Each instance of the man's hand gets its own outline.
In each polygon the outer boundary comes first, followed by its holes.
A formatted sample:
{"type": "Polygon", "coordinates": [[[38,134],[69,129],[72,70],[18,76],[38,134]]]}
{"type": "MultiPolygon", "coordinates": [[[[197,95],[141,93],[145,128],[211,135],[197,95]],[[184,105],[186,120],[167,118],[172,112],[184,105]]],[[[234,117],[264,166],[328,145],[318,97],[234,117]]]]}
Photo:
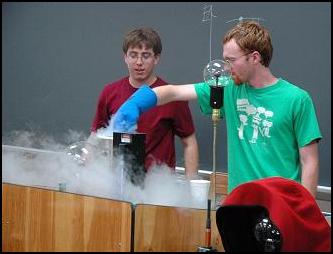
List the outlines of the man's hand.
{"type": "Polygon", "coordinates": [[[141,114],[146,111],[155,106],[157,102],[157,98],[155,92],[147,85],[142,85],[119,109],[116,113],[114,117],[114,131],[119,132],[131,132],[135,131],[138,119],[141,114]]]}
{"type": "Polygon", "coordinates": [[[130,100],[128,100],[122,105],[116,113],[114,117],[114,131],[119,132],[131,132],[135,131],[137,122],[140,114],[137,105],[130,100]]]}

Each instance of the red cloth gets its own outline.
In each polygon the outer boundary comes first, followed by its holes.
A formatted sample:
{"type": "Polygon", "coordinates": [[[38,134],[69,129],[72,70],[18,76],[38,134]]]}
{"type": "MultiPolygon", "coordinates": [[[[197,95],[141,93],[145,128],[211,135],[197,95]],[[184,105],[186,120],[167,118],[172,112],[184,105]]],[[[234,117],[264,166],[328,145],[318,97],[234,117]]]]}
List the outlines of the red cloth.
{"type": "Polygon", "coordinates": [[[264,207],[268,210],[270,218],[276,226],[280,229],[283,240],[282,251],[331,251],[331,228],[323,215],[315,200],[308,190],[295,181],[279,177],[271,177],[250,182],[240,185],[231,192],[224,200],[222,206],[235,205],[259,205],[264,207]]]}
{"type": "MultiPolygon", "coordinates": [[[[187,102],[183,101],[182,102],[178,101],[155,107],[142,114],[138,121],[138,127],[137,132],[146,133],[146,148],[145,167],[146,169],[155,164],[165,164],[174,169],[176,164],[175,143],[175,135],[181,137],[186,137],[194,133],[195,130],[190,110],[187,102]]],[[[102,127],[107,127],[110,116],[116,113],[119,108],[137,89],[131,86],[129,82],[129,78],[126,77],[111,84],[107,84],[102,91],[99,97],[95,116],[92,125],[91,131],[95,132],[102,127]]],[[[159,86],[165,85],[168,83],[159,78],[149,87],[153,88],[159,86]]]]}

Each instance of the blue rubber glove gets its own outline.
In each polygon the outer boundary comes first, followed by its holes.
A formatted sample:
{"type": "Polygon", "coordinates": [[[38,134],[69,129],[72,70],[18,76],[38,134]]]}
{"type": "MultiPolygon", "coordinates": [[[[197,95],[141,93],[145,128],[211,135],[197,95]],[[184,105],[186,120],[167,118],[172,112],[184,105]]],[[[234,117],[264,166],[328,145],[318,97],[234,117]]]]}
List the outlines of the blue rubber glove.
{"type": "Polygon", "coordinates": [[[123,105],[119,108],[114,117],[114,131],[119,132],[131,132],[135,131],[138,119],[141,114],[155,106],[156,106],[157,102],[157,97],[154,91],[147,85],[142,85],[123,105]]]}

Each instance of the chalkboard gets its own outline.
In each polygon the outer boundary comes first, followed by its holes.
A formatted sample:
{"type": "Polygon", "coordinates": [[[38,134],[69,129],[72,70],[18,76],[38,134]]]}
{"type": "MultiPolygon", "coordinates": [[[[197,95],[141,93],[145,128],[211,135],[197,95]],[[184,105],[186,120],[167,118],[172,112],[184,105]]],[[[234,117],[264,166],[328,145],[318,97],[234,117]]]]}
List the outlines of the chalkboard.
{"type": "MultiPolygon", "coordinates": [[[[171,83],[180,84],[201,81],[203,77],[203,69],[210,59],[221,59],[221,39],[224,33],[235,24],[239,18],[260,18],[262,23],[271,31],[274,49],[273,58],[270,68],[275,76],[284,78],[310,92],[315,105],[323,138],[320,144],[320,185],[331,186],[331,38],[331,3],[213,3],[213,15],[211,45],[210,51],[210,22],[203,22],[206,3],[140,3],[126,2],[124,3],[2,3],[2,130],[3,140],[13,130],[37,130],[59,138],[68,130],[81,131],[88,135],[95,111],[98,96],[105,84],[127,75],[127,69],[124,62],[121,48],[124,34],[135,27],[150,26],[156,29],[161,36],[163,44],[162,57],[156,73],[171,83]]],[[[212,138],[213,132],[211,118],[201,114],[197,102],[193,101],[190,105],[195,123],[200,147],[200,169],[212,170],[212,138]]],[[[218,127],[217,160],[217,171],[227,171],[226,125],[222,120],[218,127]]],[[[177,140],[177,166],[183,166],[183,157],[181,143],[177,140]]]]}

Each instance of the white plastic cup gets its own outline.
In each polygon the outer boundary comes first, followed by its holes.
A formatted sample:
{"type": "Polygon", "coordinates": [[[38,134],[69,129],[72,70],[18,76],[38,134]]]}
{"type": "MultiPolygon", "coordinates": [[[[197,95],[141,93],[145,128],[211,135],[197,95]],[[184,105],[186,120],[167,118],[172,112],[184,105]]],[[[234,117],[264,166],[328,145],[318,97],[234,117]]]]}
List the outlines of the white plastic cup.
{"type": "Polygon", "coordinates": [[[206,180],[190,180],[191,192],[192,199],[192,203],[194,207],[202,208],[206,208],[207,206],[207,201],[209,193],[210,185],[210,181],[206,180]]]}

